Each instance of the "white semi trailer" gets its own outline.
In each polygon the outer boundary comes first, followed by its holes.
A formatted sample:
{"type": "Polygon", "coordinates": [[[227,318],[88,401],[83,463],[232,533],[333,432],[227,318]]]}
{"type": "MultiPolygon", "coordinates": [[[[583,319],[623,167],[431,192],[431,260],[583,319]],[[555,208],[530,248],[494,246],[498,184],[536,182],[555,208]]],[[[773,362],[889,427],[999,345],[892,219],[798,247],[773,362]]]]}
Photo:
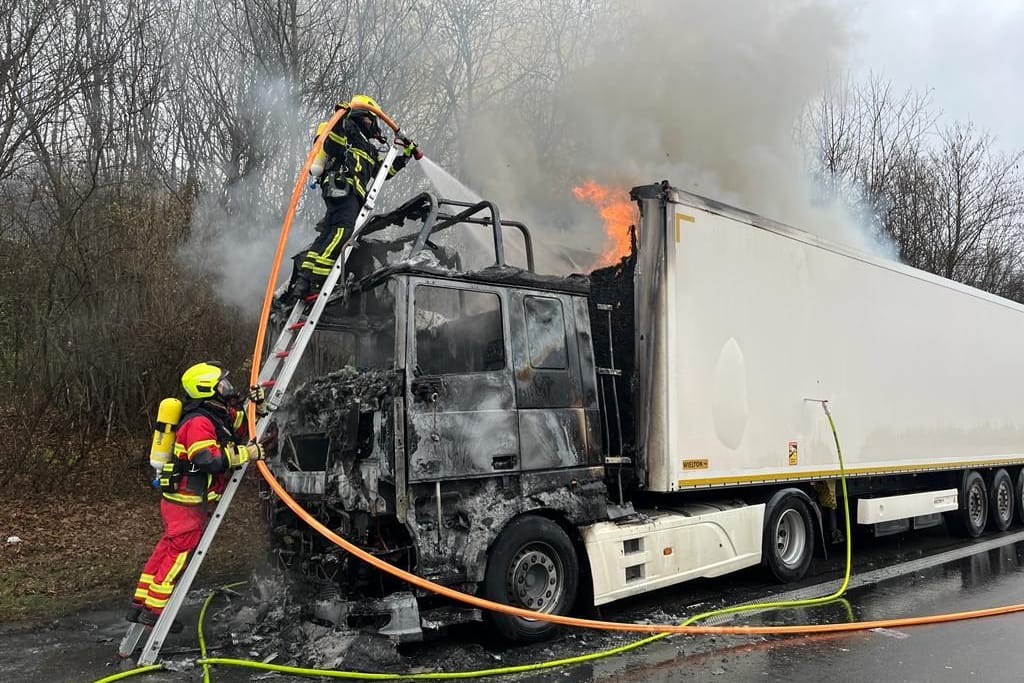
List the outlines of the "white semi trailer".
{"type": "MultiPolygon", "coordinates": [[[[943,522],[969,537],[1024,521],[1024,404],[1018,384],[1024,373],[1024,307],[906,266],[830,243],[809,234],[661,183],[632,189],[640,211],[632,253],[618,264],[580,277],[558,278],[533,274],[530,235],[523,225],[502,220],[491,203],[461,204],[423,195],[368,223],[350,258],[347,286],[322,319],[304,384],[277,414],[284,446],[272,463],[285,486],[329,525],[369,551],[437,582],[527,608],[566,614],[581,602],[596,605],[685,581],[763,564],[781,581],[799,580],[827,539],[841,471],[823,400],[837,417],[854,521],[884,534],[943,522]],[[494,267],[467,273],[444,239],[458,229],[486,230],[494,251],[494,267]],[[513,232],[526,248],[526,269],[506,266],[504,244],[513,232]]],[[[421,627],[473,616],[382,578],[312,535],[280,505],[271,510],[282,564],[335,587],[346,607],[327,610],[337,618],[366,613],[365,594],[376,591],[379,610],[392,616],[380,630],[400,638],[421,638],[421,627]]],[[[546,636],[549,624],[502,615],[487,616],[505,638],[527,640],[546,636]]]]}

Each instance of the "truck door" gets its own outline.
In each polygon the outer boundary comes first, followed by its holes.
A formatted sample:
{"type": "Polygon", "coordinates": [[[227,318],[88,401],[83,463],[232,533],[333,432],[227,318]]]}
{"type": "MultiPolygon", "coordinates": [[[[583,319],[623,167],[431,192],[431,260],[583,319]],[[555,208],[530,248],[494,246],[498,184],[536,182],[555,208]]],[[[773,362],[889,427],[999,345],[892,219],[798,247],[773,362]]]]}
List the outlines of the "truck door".
{"type": "Polygon", "coordinates": [[[406,400],[408,408],[408,478],[411,483],[443,479],[490,476],[520,471],[519,439],[513,381],[509,355],[505,292],[499,288],[424,278],[412,280],[412,295],[410,300],[406,400]]]}
{"type": "Polygon", "coordinates": [[[513,290],[509,293],[511,342],[517,405],[519,409],[519,427],[523,471],[583,466],[591,464],[587,415],[585,405],[572,297],[554,293],[513,290]]]}

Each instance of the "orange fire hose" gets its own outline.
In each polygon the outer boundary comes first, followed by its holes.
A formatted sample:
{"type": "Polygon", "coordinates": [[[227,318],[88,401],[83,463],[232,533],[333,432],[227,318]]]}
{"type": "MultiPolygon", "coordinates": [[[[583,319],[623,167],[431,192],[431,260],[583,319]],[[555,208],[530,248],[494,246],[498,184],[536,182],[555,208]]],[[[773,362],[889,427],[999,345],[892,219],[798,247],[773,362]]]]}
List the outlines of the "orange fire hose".
{"type": "MultiPolygon", "coordinates": [[[[264,461],[257,461],[257,469],[275,493],[295,514],[323,536],[354,556],[380,570],[417,587],[468,605],[509,615],[573,627],[615,631],[651,633],[724,634],[749,635],[819,633],[865,630],[877,628],[894,628],[957,621],[1024,611],[1024,604],[1019,604],[953,613],[860,622],[779,626],[682,626],[675,624],[637,624],[588,619],[539,612],[491,601],[437,584],[385,562],[346,540],[326,527],[300,506],[289,494],[275,477],[264,461]]],[[[299,174],[283,224],[263,303],[252,361],[250,384],[257,384],[268,316],[283,253],[297,204],[313,159],[322,146],[327,133],[346,110],[340,108],[328,122],[323,133],[318,136],[299,174]]],[[[255,406],[249,403],[247,416],[250,434],[256,434],[255,406]]],[[[399,127],[380,110],[367,106],[398,134],[399,127]]]]}

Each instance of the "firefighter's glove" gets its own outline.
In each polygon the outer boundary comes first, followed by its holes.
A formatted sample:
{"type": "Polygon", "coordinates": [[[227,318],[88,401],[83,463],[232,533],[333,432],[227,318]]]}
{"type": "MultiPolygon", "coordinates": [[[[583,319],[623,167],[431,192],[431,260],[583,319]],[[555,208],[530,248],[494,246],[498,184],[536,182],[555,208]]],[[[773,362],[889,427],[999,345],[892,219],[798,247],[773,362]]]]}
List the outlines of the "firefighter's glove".
{"type": "Polygon", "coordinates": [[[245,447],[251,460],[263,460],[265,457],[265,448],[263,444],[255,441],[256,440],[251,440],[245,447]]]}
{"type": "Polygon", "coordinates": [[[417,160],[421,159],[424,156],[422,151],[420,151],[416,143],[410,139],[405,137],[400,137],[396,139],[403,147],[403,153],[405,157],[411,157],[417,160]]]}
{"type": "Polygon", "coordinates": [[[245,445],[229,444],[224,448],[224,453],[228,463],[228,468],[238,468],[250,460],[259,460],[263,458],[264,450],[263,446],[257,443],[251,442],[245,445]]]}
{"type": "Polygon", "coordinates": [[[267,407],[266,398],[266,393],[263,387],[257,384],[250,385],[248,398],[255,408],[256,415],[261,418],[266,416],[269,412],[267,407]]]}

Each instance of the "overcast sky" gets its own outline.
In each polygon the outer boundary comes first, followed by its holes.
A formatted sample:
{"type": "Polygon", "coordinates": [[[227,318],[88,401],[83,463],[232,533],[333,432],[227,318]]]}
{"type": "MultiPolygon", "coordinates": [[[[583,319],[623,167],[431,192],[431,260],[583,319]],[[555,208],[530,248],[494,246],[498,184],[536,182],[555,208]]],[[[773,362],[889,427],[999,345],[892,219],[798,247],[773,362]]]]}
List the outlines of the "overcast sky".
{"type": "Polygon", "coordinates": [[[1024,0],[849,0],[859,6],[853,57],[853,69],[883,73],[899,88],[932,89],[934,104],[945,113],[945,120],[970,120],[998,137],[998,146],[1007,151],[1024,149],[1024,0]]]}

